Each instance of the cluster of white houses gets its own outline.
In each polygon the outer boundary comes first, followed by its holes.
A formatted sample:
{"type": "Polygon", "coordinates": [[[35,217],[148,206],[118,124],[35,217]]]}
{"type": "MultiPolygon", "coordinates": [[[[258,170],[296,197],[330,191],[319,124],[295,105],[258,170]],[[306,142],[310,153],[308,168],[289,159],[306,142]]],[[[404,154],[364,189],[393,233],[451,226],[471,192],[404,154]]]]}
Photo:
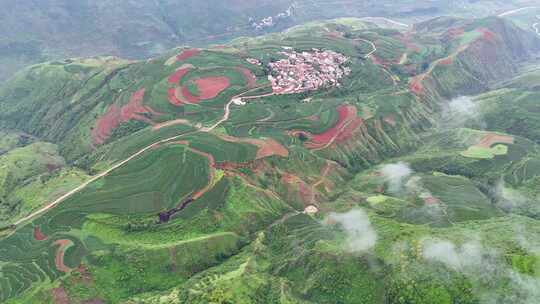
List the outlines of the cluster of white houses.
{"type": "Polygon", "coordinates": [[[314,49],[310,52],[298,52],[289,49],[289,51],[279,53],[287,58],[269,63],[271,72],[268,78],[272,85],[274,93],[279,94],[283,94],[298,93],[316,90],[325,87],[340,86],[339,80],[351,72],[350,68],[344,67],[344,63],[349,59],[342,54],[329,50],[322,51],[318,49],[314,49]]]}

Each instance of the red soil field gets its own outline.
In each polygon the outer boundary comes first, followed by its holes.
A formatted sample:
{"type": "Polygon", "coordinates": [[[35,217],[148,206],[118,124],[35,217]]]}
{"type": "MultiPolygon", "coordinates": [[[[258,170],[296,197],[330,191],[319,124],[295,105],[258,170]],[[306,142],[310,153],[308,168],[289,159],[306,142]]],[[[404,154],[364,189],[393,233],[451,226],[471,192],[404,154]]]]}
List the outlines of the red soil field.
{"type": "Polygon", "coordinates": [[[275,140],[271,138],[266,139],[262,140],[263,139],[243,138],[239,138],[227,135],[221,135],[220,138],[226,141],[236,143],[248,143],[258,147],[259,149],[256,155],[256,160],[271,156],[276,155],[283,157],[289,157],[289,151],[285,147],[275,140]]]}
{"type": "Polygon", "coordinates": [[[221,76],[217,77],[210,77],[202,78],[195,80],[195,84],[199,87],[199,98],[204,100],[211,99],[215,98],[217,95],[230,86],[230,80],[226,77],[221,76]]]}
{"type": "Polygon", "coordinates": [[[92,131],[92,138],[94,144],[103,144],[107,138],[111,135],[113,130],[119,126],[120,122],[120,108],[115,105],[111,105],[106,113],[96,121],[96,125],[92,131]]]}
{"type": "Polygon", "coordinates": [[[325,145],[335,138],[343,131],[347,124],[351,122],[356,117],[356,108],[353,106],[341,106],[337,108],[339,116],[338,121],[335,126],[320,134],[312,135],[311,142],[315,144],[321,144],[325,145]]]}
{"type": "Polygon", "coordinates": [[[154,116],[161,115],[148,106],[143,106],[143,102],[145,91],[144,87],[133,94],[128,103],[121,107],[115,105],[111,105],[105,114],[96,121],[96,124],[92,131],[92,135],[93,143],[99,145],[104,143],[105,141],[120,124],[133,120],[137,120],[145,122],[149,124],[153,124],[153,122],[142,114],[150,114],[154,116]]]}
{"type": "Polygon", "coordinates": [[[484,39],[490,42],[495,42],[496,38],[496,36],[493,32],[488,29],[484,28],[480,28],[479,30],[482,34],[483,39],[484,39]]]}
{"type": "Polygon", "coordinates": [[[335,142],[343,142],[348,140],[353,137],[353,133],[357,128],[361,126],[365,126],[364,121],[363,119],[359,117],[355,117],[350,123],[345,126],[335,139],[335,142]]]}
{"type": "Polygon", "coordinates": [[[424,94],[424,88],[421,82],[421,79],[413,79],[409,86],[410,91],[417,95],[421,95],[424,94]]]}
{"type": "Polygon", "coordinates": [[[278,142],[273,139],[268,139],[263,141],[265,143],[261,146],[259,146],[259,150],[257,152],[256,159],[260,159],[275,155],[277,155],[283,157],[288,157],[289,155],[289,151],[282,145],[278,142]]]}
{"type": "Polygon", "coordinates": [[[257,79],[255,75],[248,69],[244,67],[237,67],[236,70],[242,73],[246,80],[246,86],[249,88],[254,87],[256,84],[257,79]]]}
{"type": "Polygon", "coordinates": [[[170,103],[176,106],[180,106],[184,103],[176,96],[176,88],[174,87],[172,87],[168,89],[168,99],[170,103]]]}
{"type": "Polygon", "coordinates": [[[193,194],[193,200],[197,200],[198,199],[213,187],[214,182],[215,178],[215,160],[213,156],[211,154],[197,150],[193,149],[190,149],[191,151],[204,157],[207,158],[209,167],[209,182],[207,186],[193,194]]]}
{"type": "Polygon", "coordinates": [[[325,143],[332,139],[332,138],[336,136],[345,123],[349,112],[349,108],[346,106],[341,106],[337,108],[337,109],[339,116],[338,121],[335,126],[320,134],[317,134],[312,137],[312,142],[317,143],[325,143]]]}
{"type": "Polygon", "coordinates": [[[71,271],[71,269],[64,264],[64,259],[65,249],[74,243],[70,240],[66,239],[60,239],[62,240],[58,240],[53,243],[54,246],[58,246],[56,253],[55,262],[56,268],[60,271],[66,273],[71,271]]]}
{"type": "Polygon", "coordinates": [[[449,57],[443,59],[438,62],[439,64],[444,65],[451,65],[453,62],[453,57],[449,56],[449,57]]]}
{"type": "Polygon", "coordinates": [[[183,68],[176,70],[173,74],[169,76],[168,81],[169,84],[178,84],[183,77],[189,72],[190,68],[183,68]]]}
{"type": "Polygon", "coordinates": [[[452,40],[457,38],[463,35],[464,33],[465,32],[463,28],[450,28],[446,33],[447,37],[452,40]]]}
{"type": "Polygon", "coordinates": [[[478,144],[476,144],[476,146],[484,148],[489,148],[496,144],[502,143],[503,144],[513,144],[515,139],[511,136],[507,136],[495,134],[487,134],[482,137],[482,138],[478,144]]]}
{"type": "Polygon", "coordinates": [[[308,206],[308,205],[312,204],[312,199],[315,194],[312,188],[308,185],[299,177],[290,173],[284,172],[281,177],[281,181],[286,187],[289,193],[296,196],[295,199],[298,199],[303,202],[304,206],[308,206]]]}
{"type": "Polygon", "coordinates": [[[197,87],[199,92],[198,96],[194,96],[189,90],[187,86],[181,87],[181,94],[188,103],[194,104],[198,103],[202,100],[207,100],[215,98],[217,96],[224,90],[230,86],[230,81],[227,77],[219,76],[213,77],[208,77],[197,79],[194,82],[197,87]]]}
{"type": "Polygon", "coordinates": [[[46,240],[49,238],[41,232],[40,228],[36,226],[35,228],[34,226],[34,239],[38,241],[41,241],[46,240]]]}
{"type": "Polygon", "coordinates": [[[195,104],[199,103],[202,100],[196,96],[192,95],[187,86],[182,86],[181,89],[181,95],[183,96],[183,100],[188,103],[195,104]]]}
{"type": "Polygon", "coordinates": [[[53,298],[55,304],[69,304],[70,302],[69,297],[67,293],[63,287],[62,286],[60,287],[51,289],[51,291],[53,298]]]}
{"type": "Polygon", "coordinates": [[[311,139],[303,145],[310,149],[320,149],[336,142],[344,141],[352,137],[354,131],[359,127],[364,125],[364,120],[357,116],[357,110],[355,106],[341,105],[337,109],[339,115],[338,122],[333,127],[322,133],[314,135],[308,132],[296,130],[289,133],[293,136],[297,136],[301,134],[311,139]]]}
{"type": "Polygon", "coordinates": [[[176,56],[178,57],[176,57],[178,61],[182,61],[190,58],[200,53],[200,50],[198,49],[187,49],[189,50],[185,50],[180,54],[176,56]]]}
{"type": "Polygon", "coordinates": [[[316,196],[315,189],[308,185],[302,180],[300,178],[300,182],[298,184],[299,195],[301,200],[304,204],[304,208],[312,204],[316,196]]]}

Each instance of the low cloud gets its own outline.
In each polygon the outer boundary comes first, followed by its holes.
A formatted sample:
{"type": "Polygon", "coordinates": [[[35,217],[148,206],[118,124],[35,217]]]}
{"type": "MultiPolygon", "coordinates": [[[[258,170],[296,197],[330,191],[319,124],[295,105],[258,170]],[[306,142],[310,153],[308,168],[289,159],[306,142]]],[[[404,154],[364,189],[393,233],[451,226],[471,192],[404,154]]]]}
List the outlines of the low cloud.
{"type": "Polygon", "coordinates": [[[520,303],[529,304],[536,303],[540,296],[540,279],[514,271],[511,267],[506,264],[501,256],[497,251],[484,246],[477,240],[467,242],[459,246],[448,240],[435,240],[423,240],[423,258],[429,261],[442,263],[448,267],[468,277],[479,290],[488,290],[493,287],[494,281],[503,281],[506,286],[504,293],[489,292],[484,292],[480,295],[481,303],[491,304],[492,303],[520,303]]]}
{"type": "Polygon", "coordinates": [[[428,240],[424,242],[423,253],[423,257],[427,260],[440,262],[453,269],[456,271],[464,273],[465,272],[470,274],[481,273],[485,274],[492,273],[495,269],[493,265],[497,255],[495,251],[485,249],[478,241],[470,241],[460,246],[457,246],[452,242],[445,240],[428,240]]]}
{"type": "Polygon", "coordinates": [[[377,239],[377,233],[373,228],[367,215],[362,209],[354,209],[345,213],[330,213],[325,222],[331,224],[340,224],[347,236],[346,243],[346,249],[351,252],[363,252],[367,251],[375,246],[377,239]]]}
{"type": "Polygon", "coordinates": [[[389,185],[389,192],[395,194],[402,192],[404,181],[414,172],[407,163],[401,162],[397,162],[399,163],[383,165],[379,170],[381,174],[382,174],[389,185]]]}
{"type": "Polygon", "coordinates": [[[469,97],[465,96],[461,96],[453,99],[448,102],[443,109],[442,114],[445,127],[449,128],[464,127],[468,123],[473,123],[480,127],[480,128],[484,128],[484,124],[482,120],[482,116],[479,108],[477,104],[469,97]]]}
{"type": "Polygon", "coordinates": [[[502,179],[496,186],[493,191],[497,200],[497,205],[503,209],[507,211],[513,211],[520,208],[525,207],[529,200],[517,190],[510,188],[506,187],[504,182],[502,179]]]}

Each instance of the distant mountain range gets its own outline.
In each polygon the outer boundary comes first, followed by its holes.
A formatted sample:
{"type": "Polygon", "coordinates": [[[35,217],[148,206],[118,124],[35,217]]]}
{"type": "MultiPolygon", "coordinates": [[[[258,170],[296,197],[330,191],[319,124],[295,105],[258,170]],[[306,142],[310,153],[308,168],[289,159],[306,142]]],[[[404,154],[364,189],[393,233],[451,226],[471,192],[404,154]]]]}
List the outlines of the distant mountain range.
{"type": "Polygon", "coordinates": [[[271,31],[278,31],[290,26],[313,20],[349,16],[353,17],[382,16],[416,20],[446,14],[454,14],[474,17],[498,13],[502,9],[513,9],[534,1],[451,1],[404,1],[381,1],[319,0],[315,1],[299,0],[263,0],[251,1],[229,0],[140,0],[136,1],[122,0],[111,1],[105,0],[39,0],[0,0],[2,8],[0,12],[0,81],[5,79],[26,65],[53,59],[102,55],[111,55],[134,59],[146,58],[160,54],[173,47],[185,44],[204,45],[222,42],[234,37],[246,35],[257,35],[271,31]]]}

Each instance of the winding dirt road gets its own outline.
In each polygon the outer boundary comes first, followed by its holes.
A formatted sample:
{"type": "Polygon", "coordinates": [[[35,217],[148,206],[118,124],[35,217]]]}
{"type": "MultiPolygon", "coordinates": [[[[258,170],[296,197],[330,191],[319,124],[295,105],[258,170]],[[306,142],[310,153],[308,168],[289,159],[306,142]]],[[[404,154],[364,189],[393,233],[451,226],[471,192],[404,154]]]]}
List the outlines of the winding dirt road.
{"type": "Polygon", "coordinates": [[[149,150],[160,145],[179,138],[183,136],[197,132],[196,130],[191,132],[185,133],[161,140],[150,145],[140,150],[124,160],[114,165],[110,168],[94,176],[93,177],[77,187],[48,204],[42,208],[23,218],[15,222],[14,225],[17,226],[25,222],[30,220],[46,211],[55,207],[68,198],[74,194],[80,191],[93,182],[107,175],[114,170],[120,167],[149,150]]]}
{"type": "Polygon", "coordinates": [[[270,96],[275,95],[275,93],[271,92],[273,93],[264,94],[256,96],[242,97],[244,95],[255,90],[260,89],[265,87],[267,86],[259,86],[232,97],[229,102],[225,105],[224,110],[224,115],[220,120],[210,127],[208,128],[202,128],[201,131],[206,132],[210,132],[229,119],[230,113],[230,107],[232,103],[236,100],[241,99],[239,100],[246,99],[252,99],[270,96]]]}
{"type": "MultiPolygon", "coordinates": [[[[16,221],[13,225],[15,228],[20,225],[35,218],[36,217],[57,206],[68,198],[80,191],[97,180],[106,176],[111,172],[119,168],[135,158],[141,155],[147,151],[158,146],[178,139],[184,136],[199,132],[210,132],[229,119],[230,113],[230,106],[235,99],[242,98],[242,96],[257,89],[263,88],[266,86],[260,86],[249,90],[235,96],[225,105],[223,117],[211,127],[180,134],[156,142],[142,149],[106,170],[94,176],[77,187],[51,202],[45,206],[27,216],[16,221]]],[[[265,94],[257,96],[250,96],[249,99],[273,95],[273,93],[269,94],[265,94]]],[[[173,124],[178,122],[173,120],[173,124]]]]}
{"type": "MultiPolygon", "coordinates": [[[[529,7],[525,7],[517,9],[516,9],[499,14],[498,17],[503,17],[508,16],[513,14],[518,13],[525,10],[536,9],[540,9],[540,6],[527,6],[529,7]]],[[[540,35],[540,22],[537,22],[532,25],[532,28],[535,30],[536,34],[540,35]]],[[[540,15],[536,15],[536,18],[540,20],[540,15]]]]}
{"type": "Polygon", "coordinates": [[[511,15],[522,11],[532,9],[536,9],[540,7],[536,6],[527,6],[529,7],[525,7],[508,11],[500,14],[499,13],[498,17],[503,17],[511,15]]]}
{"type": "Polygon", "coordinates": [[[371,55],[377,51],[377,49],[374,43],[371,41],[365,39],[359,38],[354,39],[354,41],[361,41],[370,44],[373,49],[367,54],[363,57],[367,59],[371,57],[371,55]]]}

